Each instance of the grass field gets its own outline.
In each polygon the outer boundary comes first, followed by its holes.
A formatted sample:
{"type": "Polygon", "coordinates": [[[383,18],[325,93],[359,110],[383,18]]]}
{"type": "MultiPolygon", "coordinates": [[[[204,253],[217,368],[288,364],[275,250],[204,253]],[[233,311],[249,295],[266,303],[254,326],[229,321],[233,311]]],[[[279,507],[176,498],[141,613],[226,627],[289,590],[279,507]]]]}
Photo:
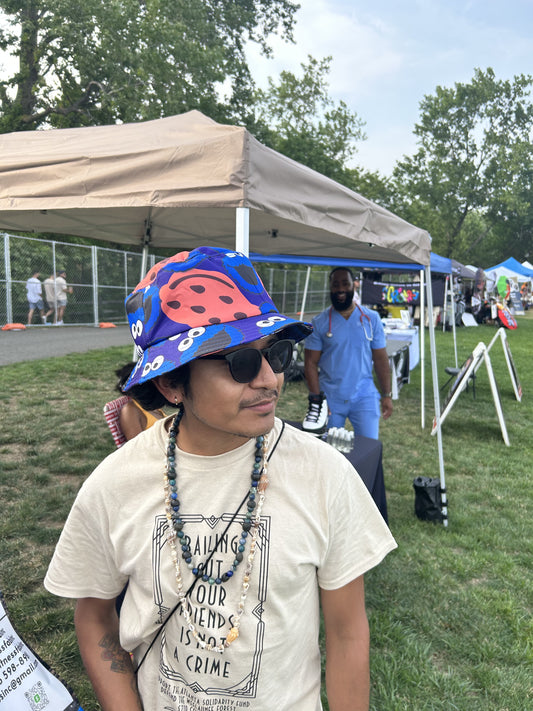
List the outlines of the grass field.
{"type": "MultiPolygon", "coordinates": [[[[400,547],[367,576],[367,605],[371,628],[372,710],[379,711],[459,710],[464,711],[521,711],[533,707],[533,501],[531,427],[533,420],[533,375],[530,369],[533,338],[533,317],[518,317],[519,328],[507,334],[524,394],[521,402],[516,401],[499,340],[489,353],[500,393],[511,446],[504,445],[484,364],[478,372],[475,401],[471,390],[463,393],[443,425],[443,447],[449,503],[449,528],[417,520],[414,514],[413,480],[417,475],[438,476],[437,440],[430,435],[433,397],[428,372],[426,391],[426,428],[420,427],[420,368],[413,371],[410,384],[403,387],[392,418],[380,426],[390,525],[400,547]]],[[[102,405],[114,397],[114,369],[131,358],[130,346],[0,367],[0,396],[3,414],[0,436],[0,495],[2,500],[0,582],[13,622],[22,636],[74,689],[86,711],[99,709],[80,663],[72,622],[72,604],[45,593],[42,580],[55,543],[75,495],[85,477],[114,446],[102,414],[102,405]]],[[[301,419],[307,407],[304,383],[290,383],[285,389],[277,412],[288,419],[301,419]]],[[[464,361],[479,341],[488,344],[497,330],[492,326],[457,329],[459,361],[464,361]]],[[[445,383],[444,366],[454,364],[452,333],[436,332],[440,383],[445,383]]]]}

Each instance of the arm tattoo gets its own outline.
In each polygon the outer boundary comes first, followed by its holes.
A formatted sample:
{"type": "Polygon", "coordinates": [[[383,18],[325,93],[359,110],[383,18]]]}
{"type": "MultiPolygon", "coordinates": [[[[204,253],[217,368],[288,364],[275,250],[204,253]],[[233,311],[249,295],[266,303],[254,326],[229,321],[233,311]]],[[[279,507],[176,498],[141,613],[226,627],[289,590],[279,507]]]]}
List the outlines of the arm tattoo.
{"type": "Polygon", "coordinates": [[[103,650],[101,656],[103,660],[111,662],[111,671],[123,674],[132,674],[132,665],[130,655],[121,647],[117,638],[110,634],[106,634],[98,643],[103,650]]]}

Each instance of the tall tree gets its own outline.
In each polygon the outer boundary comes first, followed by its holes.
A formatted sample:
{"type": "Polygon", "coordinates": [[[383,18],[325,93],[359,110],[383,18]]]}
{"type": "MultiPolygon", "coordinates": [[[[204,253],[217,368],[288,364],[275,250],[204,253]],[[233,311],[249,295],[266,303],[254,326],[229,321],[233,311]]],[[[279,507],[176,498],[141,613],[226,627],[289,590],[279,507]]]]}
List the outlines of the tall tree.
{"type": "Polygon", "coordinates": [[[354,164],[357,152],[357,143],[366,140],[363,120],[342,101],[335,103],[329,92],[329,75],[332,58],[326,57],[320,60],[308,55],[307,63],[301,63],[301,76],[283,70],[276,81],[270,78],[266,90],[256,90],[247,125],[257,138],[267,145],[354,190],[385,207],[390,207],[393,191],[388,179],[375,172],[370,172],[354,164]]]}
{"type": "Polygon", "coordinates": [[[533,121],[533,107],[528,99],[533,77],[523,75],[515,76],[512,81],[496,79],[492,68],[483,71],[477,68],[470,84],[456,83],[454,88],[437,87],[435,96],[426,96],[420,104],[421,118],[414,130],[419,147],[415,155],[399,162],[392,173],[399,199],[394,206],[401,215],[431,232],[435,251],[460,260],[471,252],[471,242],[477,240],[475,253],[480,254],[481,244],[501,222],[513,215],[519,220],[530,208],[530,194],[524,189],[531,171],[533,153],[530,138],[533,121]],[[483,216],[484,231],[476,236],[470,235],[468,242],[463,239],[466,220],[474,211],[483,216]]]}
{"type": "Polygon", "coordinates": [[[364,122],[341,101],[336,105],[329,95],[328,75],[330,70],[331,56],[320,60],[309,56],[307,64],[301,64],[302,74],[301,78],[288,71],[282,71],[277,82],[269,78],[268,89],[257,90],[253,104],[255,114],[251,129],[260,140],[276,150],[340,182],[346,183],[351,177],[346,166],[348,161],[356,152],[355,142],[366,139],[363,130],[364,122]]]}
{"type": "Polygon", "coordinates": [[[233,120],[251,96],[252,85],[244,51],[245,41],[251,40],[260,44],[264,52],[269,53],[268,37],[277,32],[291,40],[297,4],[287,0],[117,0],[0,0],[0,50],[7,51],[19,60],[18,70],[0,81],[0,132],[34,129],[44,124],[59,127],[108,123],[156,118],[196,108],[219,120],[233,120]],[[223,83],[230,98],[224,102],[219,91],[223,83]]]}

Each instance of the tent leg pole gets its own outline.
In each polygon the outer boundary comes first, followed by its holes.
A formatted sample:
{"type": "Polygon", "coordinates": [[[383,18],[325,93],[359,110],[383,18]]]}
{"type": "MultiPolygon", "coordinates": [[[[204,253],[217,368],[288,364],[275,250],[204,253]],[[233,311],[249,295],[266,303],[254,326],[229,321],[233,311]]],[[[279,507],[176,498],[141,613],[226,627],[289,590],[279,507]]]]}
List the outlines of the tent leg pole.
{"type": "MultiPolygon", "coordinates": [[[[435,336],[433,320],[430,316],[429,321],[429,329],[432,371],[435,416],[439,463],[440,485],[441,489],[443,524],[446,528],[448,525],[447,496],[446,491],[442,439],[442,434],[440,422],[440,402],[437,367],[435,336]]],[[[428,311],[430,315],[433,313],[433,299],[431,286],[430,286],[427,290],[428,311]]],[[[431,285],[431,270],[429,266],[426,267],[426,284],[431,285]]]]}
{"type": "MultiPolygon", "coordinates": [[[[140,282],[144,277],[148,270],[148,259],[149,245],[151,238],[151,229],[152,225],[151,220],[151,211],[145,222],[145,232],[143,238],[143,243],[141,261],[141,267],[140,282]]],[[[135,345],[134,344],[132,360],[136,362],[138,359],[138,353],[135,345]]]]}
{"type": "Polygon", "coordinates": [[[141,270],[140,281],[144,278],[148,268],[148,256],[149,244],[151,240],[151,230],[152,226],[151,217],[151,207],[150,211],[146,220],[145,221],[145,230],[143,238],[143,244],[141,264],[141,270]]]}
{"type": "Polygon", "coordinates": [[[444,301],[443,310],[442,329],[443,333],[445,332],[447,313],[447,301],[449,290],[449,278],[448,274],[445,278],[445,286],[444,301]]]}
{"type": "Polygon", "coordinates": [[[148,256],[148,252],[149,248],[147,243],[144,243],[143,245],[141,261],[141,273],[140,277],[142,281],[143,278],[147,271],[148,256]]]}
{"type": "Polygon", "coordinates": [[[302,298],[302,303],[299,317],[303,321],[306,304],[307,295],[311,269],[311,266],[308,266],[307,269],[304,290],[302,298]]]}
{"type": "Polygon", "coordinates": [[[249,256],[249,208],[236,208],[236,236],[235,247],[236,251],[243,253],[245,256],[249,256]]]}
{"type": "Polygon", "coordinates": [[[420,315],[419,328],[420,368],[421,366],[421,428],[424,429],[425,425],[425,282],[424,270],[420,270],[420,304],[419,311],[420,315]]]}
{"type": "Polygon", "coordinates": [[[454,292],[454,287],[453,276],[451,276],[451,281],[452,287],[451,291],[452,295],[452,302],[451,300],[452,308],[452,325],[454,348],[455,362],[455,366],[457,369],[458,365],[457,345],[456,338],[456,320],[454,292]]]}

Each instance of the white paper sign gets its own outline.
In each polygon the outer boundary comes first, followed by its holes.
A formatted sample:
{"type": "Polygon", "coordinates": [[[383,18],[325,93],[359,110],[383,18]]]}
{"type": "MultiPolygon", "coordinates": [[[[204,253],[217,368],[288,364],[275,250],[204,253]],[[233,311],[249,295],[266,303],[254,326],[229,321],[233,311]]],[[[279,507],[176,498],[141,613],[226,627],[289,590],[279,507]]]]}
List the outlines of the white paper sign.
{"type": "Polygon", "coordinates": [[[23,641],[13,627],[8,617],[3,601],[0,596],[0,711],[82,711],[79,705],[64,685],[46,667],[31,649],[23,641]]]}

